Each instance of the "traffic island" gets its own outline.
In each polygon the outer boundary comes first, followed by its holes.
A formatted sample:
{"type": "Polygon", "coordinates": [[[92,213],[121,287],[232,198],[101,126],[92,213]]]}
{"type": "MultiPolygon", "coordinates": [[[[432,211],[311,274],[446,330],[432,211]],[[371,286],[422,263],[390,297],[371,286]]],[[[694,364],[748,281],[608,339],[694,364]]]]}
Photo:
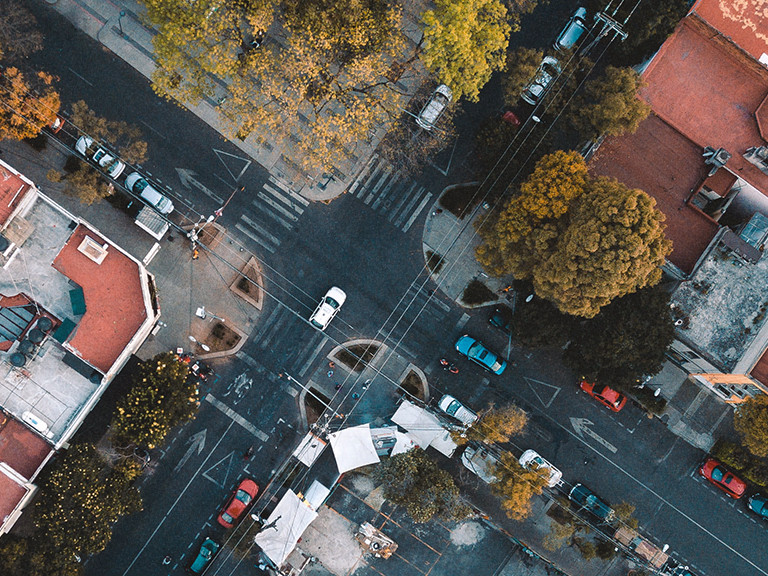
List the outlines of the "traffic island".
{"type": "Polygon", "coordinates": [[[401,389],[401,394],[410,396],[426,403],[429,399],[429,389],[426,376],[422,370],[410,363],[399,379],[399,385],[401,389]]]}
{"type": "Polygon", "coordinates": [[[372,340],[355,340],[334,349],[329,355],[330,360],[340,363],[338,364],[351,372],[361,373],[373,360],[381,349],[381,345],[377,342],[372,340]]]}
{"type": "Polygon", "coordinates": [[[236,353],[246,343],[247,335],[235,326],[227,322],[223,317],[213,321],[206,321],[202,319],[197,319],[192,323],[190,340],[195,347],[195,355],[202,360],[208,360],[225,357],[236,353]]]}
{"type": "Polygon", "coordinates": [[[263,288],[263,277],[259,262],[252,256],[238,274],[230,286],[230,290],[238,296],[254,306],[256,309],[261,310],[263,306],[264,295],[263,288]]]}

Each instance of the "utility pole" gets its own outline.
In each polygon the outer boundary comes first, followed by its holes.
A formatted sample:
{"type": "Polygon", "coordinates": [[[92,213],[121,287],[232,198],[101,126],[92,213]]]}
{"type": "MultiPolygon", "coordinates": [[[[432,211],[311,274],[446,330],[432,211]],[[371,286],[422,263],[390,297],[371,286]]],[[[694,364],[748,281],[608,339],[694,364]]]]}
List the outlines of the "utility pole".
{"type": "Polygon", "coordinates": [[[595,20],[596,26],[598,23],[602,24],[602,28],[598,34],[597,33],[591,43],[583,49],[583,53],[588,54],[597,44],[601,39],[613,33],[612,41],[617,35],[623,42],[626,38],[627,34],[623,29],[622,24],[613,18],[615,11],[613,16],[603,12],[598,12],[595,16],[595,20]]]}

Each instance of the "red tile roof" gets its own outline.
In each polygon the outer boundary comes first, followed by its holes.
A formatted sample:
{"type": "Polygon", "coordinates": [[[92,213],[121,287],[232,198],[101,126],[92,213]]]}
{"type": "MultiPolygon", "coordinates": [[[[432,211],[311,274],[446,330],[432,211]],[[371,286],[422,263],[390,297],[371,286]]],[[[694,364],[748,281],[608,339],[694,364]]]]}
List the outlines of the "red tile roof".
{"type": "Polygon", "coordinates": [[[690,273],[699,257],[717,232],[718,224],[698,211],[685,203],[693,190],[697,189],[710,168],[704,165],[700,147],[651,114],[632,135],[606,139],[590,162],[590,170],[595,174],[610,176],[632,188],[640,188],[656,199],[657,206],[665,215],[665,233],[673,243],[673,250],[668,259],[685,273],[690,273]]]}
{"type": "Polygon", "coordinates": [[[15,210],[31,187],[29,181],[23,178],[15,171],[3,163],[0,163],[0,227],[4,226],[13,212],[15,210]]]}
{"type": "Polygon", "coordinates": [[[768,53],[768,8],[763,0],[728,0],[699,0],[692,9],[696,13],[713,27],[757,60],[768,53]]]}
{"type": "Polygon", "coordinates": [[[748,147],[766,145],[760,134],[756,115],[768,92],[768,70],[747,58],[730,44],[717,37],[716,31],[710,28],[695,16],[691,15],[684,19],[671,37],[667,40],[644,73],[648,85],[639,95],[652,106],[654,113],[699,146],[724,147],[732,156],[726,167],[768,195],[768,176],[741,156],[748,147]]]}
{"type": "Polygon", "coordinates": [[[106,373],[126,347],[147,317],[138,264],[113,246],[108,245],[106,258],[99,265],[79,251],[78,247],[86,235],[102,246],[109,243],[85,225],[79,225],[55,259],[53,267],[82,287],[87,310],[79,322],[74,336],[68,343],[81,357],[102,372],[106,373]]]}
{"type": "Polygon", "coordinates": [[[751,369],[750,374],[751,376],[763,384],[768,386],[768,351],[765,351],[760,358],[754,367],[751,369]]]}
{"type": "Polygon", "coordinates": [[[37,434],[33,432],[26,426],[17,420],[0,412],[0,461],[7,464],[26,479],[31,479],[47,456],[52,450],[52,446],[37,434]]]}

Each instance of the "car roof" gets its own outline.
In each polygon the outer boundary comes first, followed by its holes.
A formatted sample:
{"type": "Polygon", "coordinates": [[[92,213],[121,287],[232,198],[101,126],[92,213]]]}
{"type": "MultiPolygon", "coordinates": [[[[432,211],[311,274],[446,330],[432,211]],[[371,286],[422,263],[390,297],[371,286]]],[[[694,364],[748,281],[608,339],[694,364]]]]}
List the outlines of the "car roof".
{"type": "Polygon", "coordinates": [[[431,129],[439,118],[442,113],[452,99],[452,91],[447,85],[443,84],[436,88],[427,103],[418,115],[417,120],[420,126],[431,129]]]}
{"type": "Polygon", "coordinates": [[[340,306],[346,301],[346,295],[344,291],[337,287],[333,285],[326,293],[325,297],[330,297],[334,299],[340,306]]]}

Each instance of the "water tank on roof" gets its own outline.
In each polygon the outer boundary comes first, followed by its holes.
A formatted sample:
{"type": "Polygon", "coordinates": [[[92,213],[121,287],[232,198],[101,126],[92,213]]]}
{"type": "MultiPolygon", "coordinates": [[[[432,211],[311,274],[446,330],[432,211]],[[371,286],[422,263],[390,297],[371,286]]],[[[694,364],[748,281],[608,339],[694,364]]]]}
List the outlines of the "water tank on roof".
{"type": "Polygon", "coordinates": [[[45,337],[45,335],[42,331],[37,328],[34,328],[29,331],[28,336],[29,340],[37,344],[41,343],[45,337]]]}
{"type": "Polygon", "coordinates": [[[23,353],[15,352],[10,355],[9,360],[12,365],[18,367],[23,367],[26,362],[26,358],[23,353]]]}
{"type": "Polygon", "coordinates": [[[43,316],[37,321],[36,328],[45,333],[49,331],[53,326],[53,322],[50,318],[43,316]]]}
{"type": "Polygon", "coordinates": [[[18,349],[19,352],[26,355],[30,354],[35,348],[35,344],[29,340],[24,340],[20,342],[18,349]]]}

